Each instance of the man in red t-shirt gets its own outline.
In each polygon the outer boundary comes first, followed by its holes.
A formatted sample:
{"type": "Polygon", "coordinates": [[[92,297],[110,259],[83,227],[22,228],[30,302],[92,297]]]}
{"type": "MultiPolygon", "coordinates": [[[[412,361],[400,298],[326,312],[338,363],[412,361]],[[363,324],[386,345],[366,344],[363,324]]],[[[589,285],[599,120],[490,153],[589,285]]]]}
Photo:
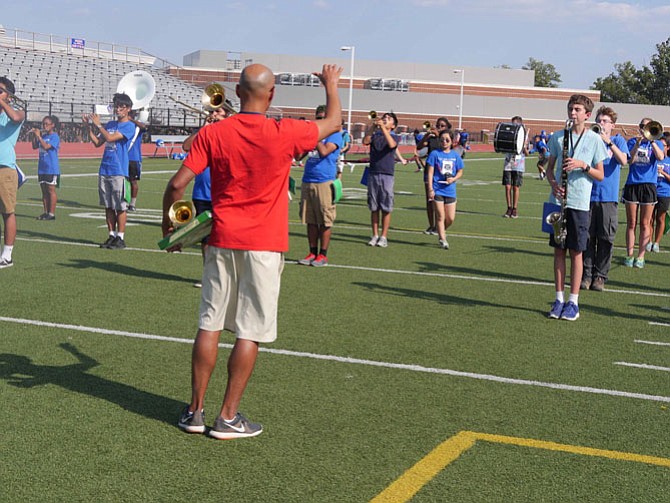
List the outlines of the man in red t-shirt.
{"type": "Polygon", "coordinates": [[[208,434],[214,438],[225,439],[255,436],[262,432],[262,426],[246,419],[237,409],[254,368],[260,342],[275,341],[280,278],[283,267],[283,252],[288,251],[288,179],[292,159],[304,152],[314,149],[318,141],[339,130],[342,115],[337,86],[342,69],[334,65],[324,65],[321,73],[316,73],[326,90],[326,114],[324,120],[304,121],[288,119],[278,121],[264,117],[274,97],[274,74],[265,65],[251,64],[242,71],[236,91],[241,103],[240,113],[201,130],[193,143],[189,156],[167,185],[163,200],[163,235],[172,230],[168,214],[171,204],[181,198],[190,181],[207,167],[211,168],[213,223],[204,269],[199,328],[192,352],[192,399],[181,415],[178,426],[187,433],[205,433],[203,405],[205,393],[216,362],[220,332],[224,329],[234,332],[237,338],[228,361],[228,380],[221,410],[208,434]]]}

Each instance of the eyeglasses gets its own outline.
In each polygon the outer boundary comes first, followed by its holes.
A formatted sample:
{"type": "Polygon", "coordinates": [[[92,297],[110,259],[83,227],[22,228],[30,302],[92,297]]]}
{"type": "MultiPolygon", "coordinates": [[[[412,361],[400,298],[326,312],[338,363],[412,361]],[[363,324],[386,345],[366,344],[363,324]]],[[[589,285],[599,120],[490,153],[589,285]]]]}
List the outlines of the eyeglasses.
{"type": "Polygon", "coordinates": [[[115,104],[114,107],[117,108],[129,108],[129,106],[124,104],[115,104]]]}
{"type": "Polygon", "coordinates": [[[612,121],[608,119],[602,119],[602,118],[597,121],[598,123],[609,124],[613,124],[613,121],[612,121]]]}

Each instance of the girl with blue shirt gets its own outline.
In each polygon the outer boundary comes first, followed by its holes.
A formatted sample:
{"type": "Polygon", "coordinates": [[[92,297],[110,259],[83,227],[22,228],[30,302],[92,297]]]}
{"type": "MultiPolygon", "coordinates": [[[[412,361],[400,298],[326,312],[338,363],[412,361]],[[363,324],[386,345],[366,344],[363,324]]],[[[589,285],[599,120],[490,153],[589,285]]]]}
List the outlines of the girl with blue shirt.
{"type": "Polygon", "coordinates": [[[440,148],[432,151],[426,161],[426,176],[428,181],[433,180],[428,191],[428,196],[433,202],[437,218],[437,229],[440,245],[444,250],[449,249],[449,245],[446,239],[446,230],[454,223],[456,212],[456,188],[455,183],[462,177],[463,163],[462,158],[452,150],[453,134],[450,130],[442,130],[439,135],[440,148]]]}
{"type": "Polygon", "coordinates": [[[670,159],[667,154],[669,147],[667,143],[667,139],[661,139],[666,151],[666,156],[664,160],[656,162],[657,174],[657,203],[654,208],[655,226],[654,239],[652,244],[651,240],[646,247],[646,251],[651,252],[660,252],[660,241],[662,237],[667,231],[666,226],[667,214],[670,207],[670,159]]]}
{"type": "Polygon", "coordinates": [[[58,153],[60,145],[60,139],[57,132],[60,126],[59,119],[55,116],[45,116],[42,121],[42,130],[34,127],[31,131],[34,136],[33,148],[39,149],[38,172],[38,179],[42,193],[43,208],[44,212],[36,219],[41,220],[55,220],[55,212],[57,201],[56,189],[59,185],[60,173],[58,153]]]}

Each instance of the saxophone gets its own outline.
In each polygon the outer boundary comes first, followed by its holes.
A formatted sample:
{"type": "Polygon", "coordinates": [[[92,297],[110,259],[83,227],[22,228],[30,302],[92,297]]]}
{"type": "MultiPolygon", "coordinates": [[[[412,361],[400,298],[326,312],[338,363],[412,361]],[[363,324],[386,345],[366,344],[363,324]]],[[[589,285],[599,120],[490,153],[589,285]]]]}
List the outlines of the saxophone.
{"type": "Polygon", "coordinates": [[[568,174],[564,168],[565,164],[569,155],[569,143],[573,122],[571,118],[566,121],[563,142],[561,173],[561,186],[563,190],[563,195],[560,206],[560,211],[553,212],[546,216],[546,220],[547,224],[552,225],[554,232],[554,241],[561,248],[565,247],[567,235],[567,224],[566,219],[568,174]]]}

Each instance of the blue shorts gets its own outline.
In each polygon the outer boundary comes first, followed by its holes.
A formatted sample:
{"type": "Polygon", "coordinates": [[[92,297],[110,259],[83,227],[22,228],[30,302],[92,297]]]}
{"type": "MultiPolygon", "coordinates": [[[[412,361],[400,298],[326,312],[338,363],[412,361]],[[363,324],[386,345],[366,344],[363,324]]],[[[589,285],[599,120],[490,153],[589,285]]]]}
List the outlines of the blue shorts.
{"type": "Polygon", "coordinates": [[[368,178],[368,206],[371,212],[381,211],[387,213],[393,212],[394,196],[394,176],[377,173],[369,173],[368,178]]]}

